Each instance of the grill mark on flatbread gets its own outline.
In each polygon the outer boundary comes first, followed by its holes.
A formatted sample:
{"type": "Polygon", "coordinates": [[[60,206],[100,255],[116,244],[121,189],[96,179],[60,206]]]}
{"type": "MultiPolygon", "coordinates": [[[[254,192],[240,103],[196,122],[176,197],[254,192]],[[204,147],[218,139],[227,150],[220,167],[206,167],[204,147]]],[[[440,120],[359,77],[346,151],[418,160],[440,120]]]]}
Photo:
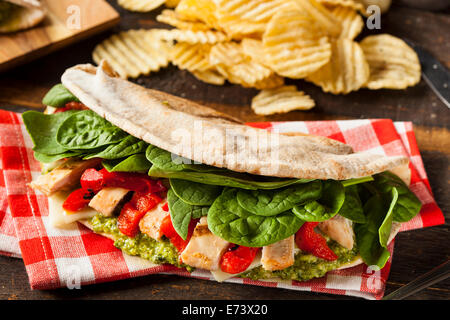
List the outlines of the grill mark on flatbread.
{"type": "Polygon", "coordinates": [[[155,92],[122,79],[110,76],[110,67],[103,61],[93,75],[94,67],[83,65],[68,69],[62,76],[62,83],[89,108],[123,130],[136,137],[170,152],[198,162],[218,167],[224,167],[233,171],[269,176],[314,179],[328,179],[341,180],[368,176],[391,169],[409,162],[406,157],[388,157],[366,153],[352,153],[352,147],[337,141],[321,137],[305,136],[285,136],[262,129],[253,128],[227,120],[214,118],[219,113],[206,107],[201,107],[187,100],[155,92]],[[279,143],[263,147],[258,142],[243,146],[242,141],[275,141],[279,143]],[[199,131],[194,129],[199,122],[202,126],[203,134],[199,140],[192,136],[199,131]],[[234,141],[229,141],[229,132],[233,132],[234,141]],[[186,143],[185,135],[191,135],[190,141],[186,143]],[[164,104],[168,96],[171,102],[164,104]],[[225,142],[230,144],[225,148],[225,142]],[[161,100],[163,95],[166,99],[161,100]]]}

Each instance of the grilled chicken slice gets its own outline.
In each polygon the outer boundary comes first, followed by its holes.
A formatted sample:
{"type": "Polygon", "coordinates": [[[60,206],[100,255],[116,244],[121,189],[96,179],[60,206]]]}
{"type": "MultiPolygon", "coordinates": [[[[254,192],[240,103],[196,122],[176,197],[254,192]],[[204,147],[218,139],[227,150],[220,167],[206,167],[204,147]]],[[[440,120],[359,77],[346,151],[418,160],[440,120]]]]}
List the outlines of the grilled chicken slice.
{"type": "Polygon", "coordinates": [[[65,162],[48,173],[40,176],[29,184],[31,188],[36,189],[48,196],[58,191],[66,191],[75,188],[80,182],[81,176],[86,169],[95,167],[101,163],[101,159],[97,158],[86,160],[71,159],[65,162]]]}
{"type": "Polygon", "coordinates": [[[261,262],[264,269],[269,271],[280,270],[284,269],[294,264],[294,235],[270,245],[263,247],[262,252],[261,262]]]}
{"type": "Polygon", "coordinates": [[[350,250],[353,248],[354,242],[354,234],[352,226],[352,222],[350,220],[339,215],[333,216],[333,218],[318,224],[319,229],[326,234],[332,239],[344,247],[350,250]]]}
{"type": "Polygon", "coordinates": [[[214,271],[219,269],[220,260],[223,254],[227,249],[230,243],[211,233],[211,232],[208,228],[206,217],[202,217],[196,226],[189,242],[185,249],[181,254],[181,259],[186,264],[198,268],[214,271]]]}
{"type": "Polygon", "coordinates": [[[151,210],[146,213],[139,223],[139,227],[141,232],[146,234],[155,240],[159,240],[163,235],[160,230],[161,225],[165,217],[169,215],[169,212],[163,210],[162,208],[166,202],[163,202],[151,210]]]}
{"type": "Polygon", "coordinates": [[[124,203],[129,200],[132,193],[132,191],[122,188],[106,187],[101,190],[93,197],[89,203],[89,206],[97,211],[106,217],[110,217],[119,212],[124,203]]]}

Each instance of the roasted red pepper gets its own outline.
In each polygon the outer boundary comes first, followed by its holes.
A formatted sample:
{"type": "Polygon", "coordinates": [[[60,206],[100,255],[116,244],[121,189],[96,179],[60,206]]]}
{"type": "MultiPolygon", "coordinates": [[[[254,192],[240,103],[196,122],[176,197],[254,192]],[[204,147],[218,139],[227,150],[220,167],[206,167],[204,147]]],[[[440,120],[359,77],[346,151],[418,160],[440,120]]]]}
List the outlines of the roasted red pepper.
{"type": "Polygon", "coordinates": [[[66,103],[64,107],[58,108],[56,109],[54,113],[63,112],[70,110],[85,110],[89,109],[82,103],[78,102],[68,102],[70,103],[66,103]]]}
{"type": "Polygon", "coordinates": [[[136,192],[130,201],[124,205],[118,218],[118,227],[121,232],[126,235],[130,237],[135,237],[139,230],[139,222],[147,212],[157,206],[162,200],[158,195],[149,193],[145,194],[136,192]]]}
{"type": "Polygon", "coordinates": [[[91,191],[86,190],[82,188],[81,188],[72,192],[67,198],[62,205],[64,210],[72,212],[75,212],[80,210],[84,208],[89,204],[90,200],[94,197],[95,193],[91,191]]]}
{"type": "Polygon", "coordinates": [[[98,171],[95,169],[87,169],[83,174],[80,181],[83,188],[87,189],[91,189],[97,192],[104,187],[118,187],[142,193],[163,193],[168,189],[158,180],[153,180],[146,174],[126,172],[108,172],[105,168],[98,171]]]}
{"type": "Polygon", "coordinates": [[[83,189],[87,190],[91,190],[95,192],[99,191],[105,186],[105,182],[104,175],[102,172],[97,170],[93,168],[91,168],[84,171],[80,179],[80,182],[83,189]]]}
{"type": "Polygon", "coordinates": [[[253,261],[256,255],[260,248],[248,247],[243,246],[239,246],[232,244],[229,248],[227,252],[225,252],[221,258],[220,265],[221,270],[228,273],[235,274],[240,273],[246,270],[250,265],[253,261]]]}
{"type": "Polygon", "coordinates": [[[295,239],[297,246],[303,251],[305,251],[325,260],[332,261],[338,259],[338,257],[328,246],[324,237],[314,231],[314,229],[318,224],[318,222],[305,222],[296,234],[295,239]]]}
{"type": "Polygon", "coordinates": [[[167,215],[161,224],[160,230],[163,235],[169,239],[171,243],[175,246],[180,253],[185,249],[192,235],[196,225],[199,219],[191,219],[188,229],[188,235],[185,241],[178,234],[174,228],[171,220],[170,215],[167,215]]]}

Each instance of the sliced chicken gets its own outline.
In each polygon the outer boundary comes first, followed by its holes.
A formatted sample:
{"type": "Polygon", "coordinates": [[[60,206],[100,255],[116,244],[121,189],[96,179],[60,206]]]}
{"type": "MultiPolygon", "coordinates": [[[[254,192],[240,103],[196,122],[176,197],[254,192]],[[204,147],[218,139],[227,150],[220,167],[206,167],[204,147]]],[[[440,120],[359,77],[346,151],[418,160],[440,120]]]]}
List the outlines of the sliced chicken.
{"type": "Polygon", "coordinates": [[[280,270],[284,269],[294,264],[294,247],[295,249],[294,235],[270,245],[263,247],[262,252],[261,262],[264,269],[269,271],[280,270]]]}
{"type": "Polygon", "coordinates": [[[129,200],[132,193],[132,191],[126,189],[120,188],[106,187],[101,190],[93,197],[89,203],[89,206],[94,209],[100,213],[104,216],[108,217],[113,215],[119,212],[124,203],[129,200]]]}
{"type": "Polygon", "coordinates": [[[206,217],[202,217],[196,226],[189,242],[185,249],[181,254],[182,261],[188,265],[198,268],[214,271],[219,269],[220,260],[223,254],[227,249],[230,243],[211,233],[211,232],[208,228],[206,217]]]}
{"type": "Polygon", "coordinates": [[[84,160],[71,159],[65,162],[48,173],[40,176],[29,184],[31,188],[37,189],[48,196],[58,191],[66,191],[75,188],[80,182],[81,176],[86,169],[94,167],[100,164],[101,160],[102,159],[96,158],[88,160],[84,160]]]}
{"type": "Polygon", "coordinates": [[[144,216],[139,223],[139,227],[141,232],[146,234],[155,240],[159,240],[163,235],[160,230],[161,225],[165,217],[169,215],[169,212],[163,210],[162,208],[166,202],[163,202],[153,209],[147,212],[144,216]]]}
{"type": "Polygon", "coordinates": [[[333,218],[318,224],[319,229],[326,234],[332,239],[344,247],[350,250],[353,248],[354,242],[354,234],[352,226],[352,222],[350,220],[339,215],[333,216],[333,218]]]}

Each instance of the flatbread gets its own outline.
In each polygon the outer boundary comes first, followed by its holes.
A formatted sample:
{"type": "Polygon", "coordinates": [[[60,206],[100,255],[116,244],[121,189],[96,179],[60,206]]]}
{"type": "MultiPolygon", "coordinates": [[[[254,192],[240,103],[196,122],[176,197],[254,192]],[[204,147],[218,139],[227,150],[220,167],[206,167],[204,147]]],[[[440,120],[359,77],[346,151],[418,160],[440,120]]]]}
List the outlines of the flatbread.
{"type": "Polygon", "coordinates": [[[45,11],[37,0],[3,0],[17,5],[21,7],[15,7],[11,12],[9,17],[4,20],[0,21],[0,33],[7,33],[14,32],[30,28],[35,26],[41,22],[45,17],[45,11]]]}
{"type": "Polygon", "coordinates": [[[353,153],[351,147],[338,141],[310,136],[287,136],[261,129],[249,127],[235,122],[215,111],[186,100],[144,88],[128,81],[112,76],[108,66],[104,60],[93,74],[94,67],[90,65],[78,65],[66,70],[62,77],[62,84],[92,110],[123,130],[136,137],[177,155],[208,165],[226,168],[233,171],[269,176],[312,179],[329,179],[340,180],[363,177],[386,171],[409,162],[407,157],[388,157],[366,153],[353,153]]]}

